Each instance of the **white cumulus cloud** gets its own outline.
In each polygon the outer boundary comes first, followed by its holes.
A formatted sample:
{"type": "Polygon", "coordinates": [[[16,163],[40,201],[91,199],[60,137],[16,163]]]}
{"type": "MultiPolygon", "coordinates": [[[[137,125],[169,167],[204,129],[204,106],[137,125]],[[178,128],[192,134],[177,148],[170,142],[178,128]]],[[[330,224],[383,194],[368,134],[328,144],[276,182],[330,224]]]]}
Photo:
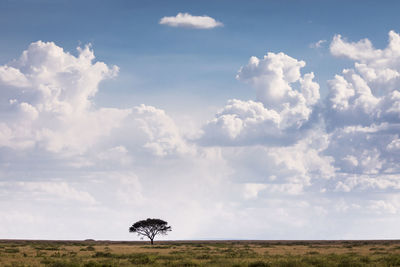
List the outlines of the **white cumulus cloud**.
{"type": "Polygon", "coordinates": [[[161,18],[160,22],[158,23],[165,25],[167,25],[173,27],[182,27],[200,29],[210,29],[223,26],[222,22],[217,21],[213,18],[205,15],[203,16],[194,16],[188,13],[179,13],[174,17],[175,16],[165,17],[161,18]]]}
{"type": "Polygon", "coordinates": [[[256,88],[256,101],[229,100],[226,106],[216,114],[215,119],[211,120],[203,129],[205,133],[202,138],[203,142],[212,144],[214,140],[220,143],[241,145],[246,144],[264,143],[272,145],[290,144],[302,137],[301,128],[307,123],[313,111],[314,106],[320,98],[318,83],[313,81],[314,73],[301,74],[300,69],[305,66],[305,61],[299,61],[282,53],[277,54],[269,53],[263,58],[251,57],[247,65],[240,68],[236,78],[249,84],[256,88]]]}
{"type": "Polygon", "coordinates": [[[339,35],[334,37],[330,46],[331,52],[334,56],[346,57],[355,61],[353,68],[344,69],[340,75],[336,75],[328,84],[330,89],[327,101],[327,107],[325,111],[325,119],[328,130],[331,134],[331,140],[326,153],[334,157],[336,166],[340,172],[363,175],[367,174],[376,176],[380,174],[391,174],[400,172],[399,155],[397,151],[398,135],[400,124],[400,35],[393,31],[389,31],[389,45],[383,49],[376,49],[367,38],[357,42],[348,42],[339,35]]]}
{"type": "Polygon", "coordinates": [[[131,111],[108,108],[93,109],[92,97],[97,93],[99,84],[103,80],[114,77],[118,72],[118,67],[114,66],[110,67],[101,62],[94,62],[94,54],[89,45],[84,48],[78,48],[78,56],[71,55],[52,42],[44,42],[38,41],[30,45],[18,59],[0,67],[0,84],[2,101],[0,107],[3,116],[0,122],[0,146],[6,146],[14,148],[21,148],[38,146],[50,151],[68,150],[75,153],[80,153],[95,143],[99,138],[108,134],[112,128],[118,126],[121,121],[131,111]]]}

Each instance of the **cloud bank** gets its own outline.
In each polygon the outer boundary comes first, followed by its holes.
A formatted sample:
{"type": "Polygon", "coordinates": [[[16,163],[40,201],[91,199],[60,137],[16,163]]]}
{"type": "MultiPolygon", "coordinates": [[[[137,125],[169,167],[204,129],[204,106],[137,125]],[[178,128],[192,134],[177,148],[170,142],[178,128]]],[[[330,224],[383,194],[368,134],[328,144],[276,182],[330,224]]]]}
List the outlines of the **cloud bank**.
{"type": "Polygon", "coordinates": [[[165,17],[161,18],[159,24],[165,25],[173,27],[193,28],[198,29],[211,29],[217,27],[222,27],[223,25],[221,22],[217,21],[213,18],[205,15],[203,16],[194,16],[188,13],[178,13],[175,17],[171,16],[172,17],[165,17]]]}
{"type": "Polygon", "coordinates": [[[247,65],[243,66],[239,71],[236,78],[249,84],[256,88],[257,96],[255,101],[230,100],[227,106],[217,113],[216,118],[208,123],[204,128],[204,141],[211,143],[243,144],[262,143],[272,145],[280,145],[295,142],[302,134],[301,128],[307,123],[312,112],[312,108],[319,99],[319,85],[313,81],[314,73],[301,74],[299,70],[305,66],[305,62],[297,60],[282,53],[277,54],[269,53],[262,59],[251,57],[247,65]],[[298,86],[301,90],[296,90],[293,86],[298,86]]]}
{"type": "Polygon", "coordinates": [[[400,36],[392,30],[389,34],[389,44],[384,50],[374,49],[370,41],[365,39],[355,43],[351,43],[343,40],[339,34],[335,36],[330,46],[331,51],[334,56],[346,57],[356,61],[353,68],[343,70],[342,75],[337,75],[329,82],[330,90],[327,101],[328,109],[326,113],[326,119],[328,130],[334,138],[328,151],[337,155],[337,165],[341,170],[346,171],[367,174],[395,174],[399,172],[397,148],[400,118],[399,99],[400,93],[398,89],[400,85],[399,72],[400,68],[400,36]]]}
{"type": "Polygon", "coordinates": [[[305,62],[282,53],[268,53],[262,58],[252,57],[238,71],[236,79],[248,85],[254,96],[253,100],[232,99],[198,129],[194,129],[195,135],[186,136],[181,126],[167,111],[144,104],[127,108],[97,106],[94,99],[102,81],[115,78],[119,68],[96,60],[91,46],[79,47],[75,55],[65,51],[54,43],[39,41],[31,44],[18,58],[0,67],[0,234],[5,238],[80,239],[130,239],[127,228],[135,220],[156,216],[166,220],[177,229],[168,236],[172,239],[215,238],[298,239],[392,238],[400,234],[397,223],[400,215],[399,189],[400,153],[399,127],[400,113],[400,36],[391,30],[388,47],[376,50],[368,39],[350,43],[337,34],[329,45],[332,56],[349,58],[355,62],[328,81],[329,94],[321,100],[318,84],[312,72],[304,73],[305,62]],[[250,230],[243,234],[243,226],[250,230]]]}

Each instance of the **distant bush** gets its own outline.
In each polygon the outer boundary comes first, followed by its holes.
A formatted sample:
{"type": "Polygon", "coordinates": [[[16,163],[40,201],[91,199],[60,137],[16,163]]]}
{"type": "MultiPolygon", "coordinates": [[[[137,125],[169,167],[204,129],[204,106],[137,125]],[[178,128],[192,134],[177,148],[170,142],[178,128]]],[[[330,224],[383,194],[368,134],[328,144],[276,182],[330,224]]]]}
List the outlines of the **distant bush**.
{"type": "Polygon", "coordinates": [[[134,264],[150,264],[154,263],[156,259],[155,258],[155,257],[150,255],[139,253],[137,254],[130,254],[129,257],[129,261],[134,264]]]}
{"type": "Polygon", "coordinates": [[[375,247],[373,247],[369,249],[370,251],[377,250],[385,250],[385,248],[375,247]]]}
{"type": "Polygon", "coordinates": [[[249,262],[248,267],[270,267],[271,265],[269,263],[261,261],[258,261],[250,263],[249,262]]]}
{"type": "Polygon", "coordinates": [[[92,256],[96,258],[99,257],[105,257],[103,258],[113,257],[113,254],[109,252],[104,252],[98,251],[100,252],[97,252],[92,256]]]}
{"type": "Polygon", "coordinates": [[[56,252],[52,254],[51,257],[58,257],[59,258],[63,256],[59,253],[61,252],[56,252]]]}
{"type": "Polygon", "coordinates": [[[92,246],[87,246],[86,249],[88,251],[95,251],[95,248],[92,246]]]}
{"type": "Polygon", "coordinates": [[[317,251],[310,251],[305,254],[312,255],[316,255],[321,254],[317,251]]]}
{"type": "Polygon", "coordinates": [[[54,251],[59,250],[59,247],[57,246],[36,246],[38,245],[32,247],[37,250],[43,250],[54,251]]]}
{"type": "Polygon", "coordinates": [[[202,260],[206,259],[210,259],[212,257],[208,254],[198,254],[200,255],[195,255],[195,258],[198,259],[202,260]]]}
{"type": "Polygon", "coordinates": [[[80,264],[75,262],[61,261],[57,261],[52,263],[46,266],[51,267],[80,267],[80,264]]]}
{"type": "Polygon", "coordinates": [[[172,247],[171,245],[155,245],[151,246],[147,246],[143,248],[150,249],[168,249],[172,247]]]}
{"type": "Polygon", "coordinates": [[[85,267],[111,267],[114,265],[110,264],[102,263],[91,261],[88,262],[83,265],[85,267]]]}
{"type": "Polygon", "coordinates": [[[80,266],[79,262],[74,261],[60,260],[54,260],[50,258],[43,258],[40,263],[44,264],[48,267],[80,267],[80,266]]]}
{"type": "Polygon", "coordinates": [[[298,259],[294,259],[288,258],[290,259],[284,259],[277,262],[278,263],[273,265],[275,266],[284,267],[303,267],[309,266],[309,265],[302,262],[298,259]]]}
{"type": "Polygon", "coordinates": [[[200,265],[192,261],[188,260],[185,260],[180,262],[175,262],[170,265],[170,266],[181,267],[196,267],[200,265]]]}
{"type": "Polygon", "coordinates": [[[339,262],[338,267],[361,267],[364,265],[355,258],[347,257],[346,257],[342,257],[339,262]]]}
{"type": "Polygon", "coordinates": [[[20,252],[19,248],[6,248],[5,247],[4,252],[9,253],[19,253],[20,252]]]}

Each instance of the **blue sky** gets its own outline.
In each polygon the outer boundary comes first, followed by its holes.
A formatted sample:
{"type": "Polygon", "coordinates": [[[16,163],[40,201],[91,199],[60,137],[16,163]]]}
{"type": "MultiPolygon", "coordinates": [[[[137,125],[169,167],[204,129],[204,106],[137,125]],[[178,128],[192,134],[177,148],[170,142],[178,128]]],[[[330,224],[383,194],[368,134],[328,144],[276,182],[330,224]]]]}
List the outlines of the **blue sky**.
{"type": "Polygon", "coordinates": [[[309,48],[310,44],[319,40],[331,40],[334,34],[339,33],[354,41],[367,37],[378,47],[385,47],[388,31],[398,29],[399,19],[396,15],[396,1],[388,1],[379,5],[374,1],[254,1],[246,2],[240,1],[99,1],[1,1],[1,18],[3,22],[2,39],[0,58],[6,62],[18,56],[27,44],[38,40],[51,41],[61,45],[65,50],[74,53],[76,46],[92,43],[98,59],[121,67],[119,78],[110,88],[130,93],[134,90],[141,95],[150,91],[160,93],[167,91],[174,94],[186,93],[208,99],[210,95],[223,95],[218,99],[223,102],[224,95],[234,93],[240,96],[245,96],[245,90],[234,90],[241,87],[234,79],[234,75],[239,67],[251,56],[261,56],[268,52],[283,52],[307,62],[307,68],[317,73],[322,87],[325,88],[325,81],[341,70],[345,63],[340,60],[334,60],[326,51],[318,52],[309,48]],[[166,27],[157,23],[162,16],[173,16],[179,12],[185,12],[217,18],[224,23],[224,27],[206,31],[166,27]],[[193,79],[197,82],[188,89],[181,88],[193,83],[193,79]]]}
{"type": "Polygon", "coordinates": [[[400,233],[396,226],[400,215],[399,180],[400,78],[398,1],[73,1],[7,1],[0,1],[0,109],[0,195],[1,203],[0,235],[6,238],[83,239],[131,239],[127,229],[135,220],[158,216],[174,225],[170,239],[238,238],[243,239],[297,239],[398,238],[400,233]],[[178,22],[179,13],[187,13],[186,25],[160,24],[162,17],[178,22]],[[252,226],[247,234],[239,230],[243,225],[252,226]],[[26,230],[26,220],[33,226],[26,230]]]}

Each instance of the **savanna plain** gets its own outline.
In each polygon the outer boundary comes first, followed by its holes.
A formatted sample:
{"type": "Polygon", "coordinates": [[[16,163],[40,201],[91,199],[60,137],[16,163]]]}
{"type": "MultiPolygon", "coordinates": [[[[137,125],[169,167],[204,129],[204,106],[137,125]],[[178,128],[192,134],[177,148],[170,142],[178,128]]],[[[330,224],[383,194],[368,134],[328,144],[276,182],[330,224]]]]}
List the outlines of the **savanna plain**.
{"type": "Polygon", "coordinates": [[[158,241],[152,246],[146,242],[94,241],[90,240],[82,241],[45,241],[23,240],[0,240],[0,266],[50,266],[54,267],[61,266],[75,267],[82,266],[86,267],[109,266],[242,266],[246,267],[267,266],[400,266],[400,240],[352,241],[158,241]]]}

